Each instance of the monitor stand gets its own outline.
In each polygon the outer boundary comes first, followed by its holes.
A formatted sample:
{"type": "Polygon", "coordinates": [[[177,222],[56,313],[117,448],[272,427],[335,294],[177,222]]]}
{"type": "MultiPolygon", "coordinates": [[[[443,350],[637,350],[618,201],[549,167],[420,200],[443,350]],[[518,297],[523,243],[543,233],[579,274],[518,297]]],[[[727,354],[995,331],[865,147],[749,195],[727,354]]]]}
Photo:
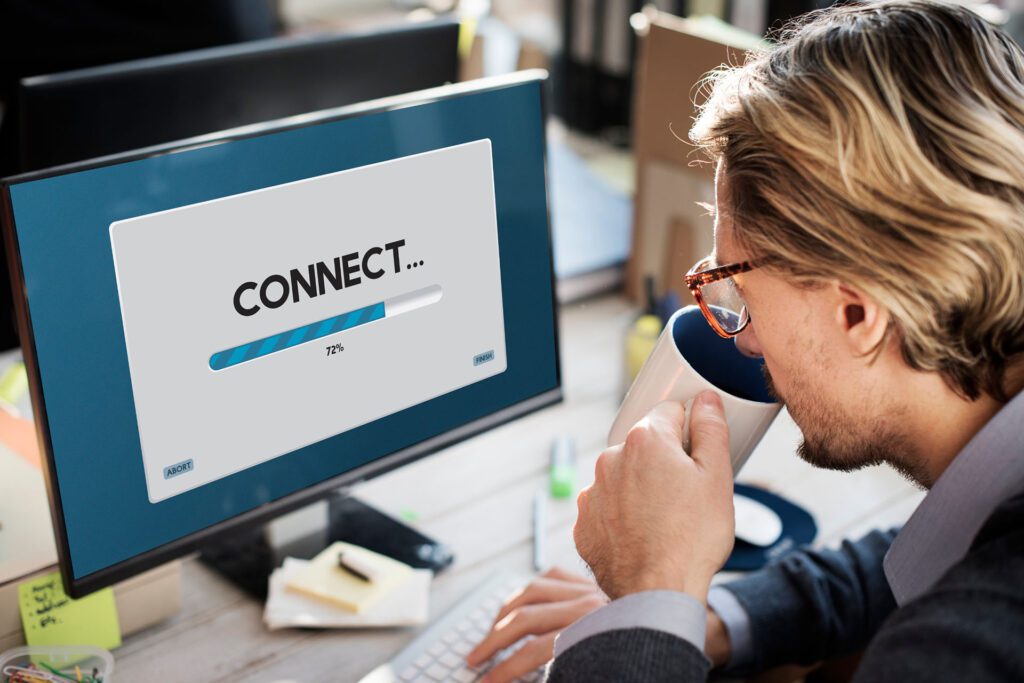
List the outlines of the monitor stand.
{"type": "Polygon", "coordinates": [[[386,515],[342,491],[337,491],[327,499],[291,513],[260,527],[239,530],[202,548],[199,559],[251,595],[261,600],[266,598],[270,573],[282,564],[285,557],[310,559],[335,541],[344,541],[376,551],[415,567],[432,569],[436,574],[451,564],[454,558],[452,551],[444,545],[425,536],[398,520],[386,515]]]}

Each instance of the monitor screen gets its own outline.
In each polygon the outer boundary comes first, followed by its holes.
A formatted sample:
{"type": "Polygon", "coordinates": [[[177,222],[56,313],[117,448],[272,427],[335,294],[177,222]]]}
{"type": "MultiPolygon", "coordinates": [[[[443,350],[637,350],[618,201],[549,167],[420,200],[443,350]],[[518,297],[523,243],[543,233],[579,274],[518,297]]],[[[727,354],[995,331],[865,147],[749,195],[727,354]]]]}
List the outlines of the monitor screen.
{"type": "Polygon", "coordinates": [[[13,178],[4,184],[5,217],[37,416],[44,436],[58,543],[69,589],[79,594],[184,553],[217,532],[268,518],[351,481],[370,476],[560,398],[546,189],[542,76],[527,73],[492,81],[452,86],[182,146],[48,175],[13,178]]]}

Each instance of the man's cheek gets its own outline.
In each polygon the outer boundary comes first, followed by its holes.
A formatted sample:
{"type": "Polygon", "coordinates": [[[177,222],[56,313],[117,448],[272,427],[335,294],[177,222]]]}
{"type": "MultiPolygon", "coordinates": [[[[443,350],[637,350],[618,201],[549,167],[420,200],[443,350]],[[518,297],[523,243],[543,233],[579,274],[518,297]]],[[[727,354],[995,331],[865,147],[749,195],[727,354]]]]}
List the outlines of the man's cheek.
{"type": "Polygon", "coordinates": [[[586,559],[586,554],[585,540],[583,527],[582,514],[577,519],[573,529],[573,539],[577,550],[583,559],[586,559]]]}
{"type": "Polygon", "coordinates": [[[784,377],[784,373],[780,370],[775,370],[775,365],[766,354],[762,367],[762,373],[764,378],[766,390],[773,397],[781,403],[785,404],[785,393],[783,389],[780,385],[780,377],[784,377]]]}

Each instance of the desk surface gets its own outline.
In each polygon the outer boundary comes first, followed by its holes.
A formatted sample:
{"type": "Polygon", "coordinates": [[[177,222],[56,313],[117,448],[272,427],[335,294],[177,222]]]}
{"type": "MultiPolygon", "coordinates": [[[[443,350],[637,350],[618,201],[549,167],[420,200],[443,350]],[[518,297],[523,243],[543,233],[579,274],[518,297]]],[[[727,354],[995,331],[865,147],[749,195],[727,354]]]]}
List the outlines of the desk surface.
{"type": "MultiPolygon", "coordinates": [[[[526,571],[531,568],[531,506],[533,493],[545,486],[550,443],[557,435],[568,434],[576,438],[581,483],[587,484],[623,391],[623,337],[636,312],[622,297],[610,296],[562,308],[561,325],[565,402],[482,435],[358,487],[355,494],[392,514],[411,509],[421,515],[417,527],[455,548],[457,563],[433,582],[430,614],[439,615],[498,567],[526,571]]],[[[183,612],[166,622],[127,639],[115,654],[118,681],[188,680],[195,683],[229,680],[260,682],[355,681],[401,649],[419,629],[335,631],[290,630],[270,632],[262,624],[262,606],[192,559],[183,563],[183,612]]],[[[841,538],[905,521],[924,495],[889,468],[876,467],[850,474],[816,470],[794,456],[800,433],[784,411],[742,472],[738,480],[772,489],[811,510],[819,525],[818,545],[832,545],[841,538]]],[[[574,500],[553,502],[549,512],[548,541],[550,562],[579,570],[583,566],[573,547],[571,532],[576,510],[574,500]]]]}

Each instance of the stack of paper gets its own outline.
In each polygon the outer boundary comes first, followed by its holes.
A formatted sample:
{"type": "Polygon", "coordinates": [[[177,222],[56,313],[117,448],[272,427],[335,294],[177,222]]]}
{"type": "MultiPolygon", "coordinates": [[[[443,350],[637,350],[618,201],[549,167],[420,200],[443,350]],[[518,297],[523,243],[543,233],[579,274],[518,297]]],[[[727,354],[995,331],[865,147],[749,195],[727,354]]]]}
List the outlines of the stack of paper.
{"type": "Polygon", "coordinates": [[[388,557],[360,547],[337,541],[327,548],[310,561],[307,567],[286,582],[289,589],[358,613],[367,610],[382,597],[389,594],[411,577],[411,567],[388,557]],[[338,558],[343,552],[346,557],[354,557],[373,568],[374,578],[372,582],[361,579],[339,567],[338,558]]]}
{"type": "Polygon", "coordinates": [[[270,629],[293,627],[328,628],[420,625],[427,622],[429,607],[429,592],[432,573],[428,570],[415,570],[394,560],[348,544],[336,543],[311,561],[289,558],[271,576],[263,620],[270,629]],[[358,554],[362,561],[372,563],[377,571],[373,582],[364,581],[338,567],[337,558],[341,551],[347,555],[358,554]]]}

